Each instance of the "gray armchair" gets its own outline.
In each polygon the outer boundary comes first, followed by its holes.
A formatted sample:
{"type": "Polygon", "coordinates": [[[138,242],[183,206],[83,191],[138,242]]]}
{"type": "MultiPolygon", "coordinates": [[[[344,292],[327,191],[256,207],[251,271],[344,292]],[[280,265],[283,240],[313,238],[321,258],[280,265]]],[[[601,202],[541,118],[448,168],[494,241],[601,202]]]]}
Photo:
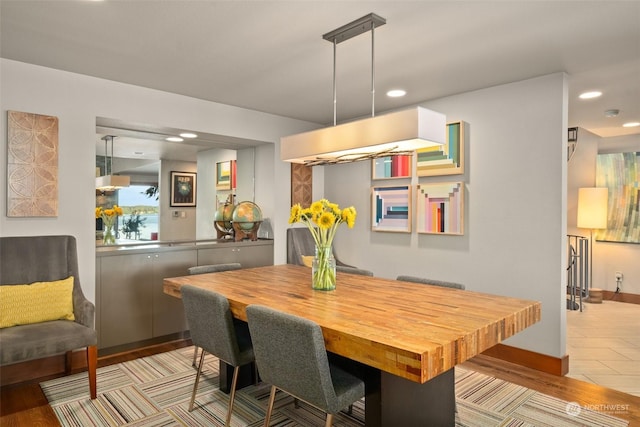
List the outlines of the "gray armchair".
{"type": "Polygon", "coordinates": [[[248,305],[246,311],[259,373],[264,382],[272,384],[264,426],[268,427],[277,389],[281,390],[326,412],[327,414],[325,426],[331,427],[334,414],[365,396],[365,386],[362,380],[329,362],[321,329],[319,325],[309,320],[258,305],[248,305]]]}
{"type": "MultiPolygon", "coordinates": [[[[294,227],[287,229],[287,263],[297,265],[305,265],[302,258],[304,256],[315,256],[315,242],[308,228],[306,227],[294,227]]],[[[344,263],[339,260],[334,250],[334,256],[337,266],[342,266],[356,269],[358,268],[344,263]]]]}
{"type": "Polygon", "coordinates": [[[8,365],[61,354],[66,354],[66,372],[70,374],[72,350],[86,348],[90,394],[92,399],[96,399],[97,335],[94,326],[94,305],[83,296],[78,268],[76,240],[74,236],[30,236],[28,237],[0,237],[0,284],[7,285],[30,284],[36,282],[47,282],[65,279],[70,276],[74,276],[73,295],[73,309],[75,320],[56,320],[30,324],[13,326],[0,329],[0,366],[8,365]]]}

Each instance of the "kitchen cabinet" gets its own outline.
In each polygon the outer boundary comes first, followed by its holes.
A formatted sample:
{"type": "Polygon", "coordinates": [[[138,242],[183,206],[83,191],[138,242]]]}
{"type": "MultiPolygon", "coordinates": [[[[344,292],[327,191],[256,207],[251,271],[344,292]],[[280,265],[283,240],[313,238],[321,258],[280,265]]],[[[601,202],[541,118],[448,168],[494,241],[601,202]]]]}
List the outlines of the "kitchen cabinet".
{"type": "Polygon", "coordinates": [[[251,245],[242,244],[238,245],[234,244],[224,244],[209,248],[202,248],[198,250],[198,265],[218,264],[223,263],[237,262],[241,264],[243,268],[259,267],[260,266],[273,265],[273,241],[259,241],[251,245]]]}
{"type": "Polygon", "coordinates": [[[96,266],[96,328],[98,332],[98,346],[100,350],[126,346],[134,346],[138,343],[162,341],[162,337],[172,339],[188,329],[181,300],[163,293],[163,278],[187,275],[187,269],[192,266],[233,262],[239,262],[246,268],[273,264],[273,240],[260,240],[255,242],[247,241],[240,242],[208,243],[193,242],[189,245],[185,243],[102,247],[97,249],[96,266]]]}
{"type": "Polygon", "coordinates": [[[184,275],[187,269],[197,263],[197,250],[188,251],[154,252],[103,257],[99,259],[100,276],[99,287],[99,348],[106,348],[162,336],[186,330],[186,322],[181,301],[163,293],[163,278],[184,275]]]}

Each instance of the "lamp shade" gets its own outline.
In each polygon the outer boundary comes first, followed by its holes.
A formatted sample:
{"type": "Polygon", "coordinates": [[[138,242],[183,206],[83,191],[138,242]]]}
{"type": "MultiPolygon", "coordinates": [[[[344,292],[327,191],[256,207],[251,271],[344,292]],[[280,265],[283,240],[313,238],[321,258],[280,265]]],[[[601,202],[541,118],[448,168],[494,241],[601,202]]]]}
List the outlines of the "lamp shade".
{"type": "Polygon", "coordinates": [[[104,191],[113,191],[113,190],[125,187],[129,187],[130,183],[130,176],[112,175],[106,175],[104,176],[96,177],[96,189],[104,191]]]}
{"type": "Polygon", "coordinates": [[[370,159],[381,155],[410,154],[417,149],[444,145],[446,138],[446,115],[420,107],[409,109],[307,132],[281,138],[281,160],[294,163],[304,163],[312,165],[338,163],[370,159]]]}
{"type": "Polygon", "coordinates": [[[600,187],[593,187],[589,188],[580,188],[578,195],[577,224],[577,228],[596,229],[602,229],[607,228],[607,215],[608,193],[608,189],[600,187]]]}

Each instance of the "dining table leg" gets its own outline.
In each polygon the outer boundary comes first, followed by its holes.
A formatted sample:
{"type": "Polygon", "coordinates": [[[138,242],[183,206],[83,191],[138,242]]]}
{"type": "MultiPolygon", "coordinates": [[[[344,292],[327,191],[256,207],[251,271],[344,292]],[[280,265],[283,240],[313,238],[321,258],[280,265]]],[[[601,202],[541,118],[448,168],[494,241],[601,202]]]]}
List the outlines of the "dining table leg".
{"type": "Polygon", "coordinates": [[[378,381],[375,373],[365,379],[365,427],[393,427],[397,426],[412,427],[455,427],[455,381],[454,370],[453,368],[421,384],[384,372],[377,371],[378,381]]]}

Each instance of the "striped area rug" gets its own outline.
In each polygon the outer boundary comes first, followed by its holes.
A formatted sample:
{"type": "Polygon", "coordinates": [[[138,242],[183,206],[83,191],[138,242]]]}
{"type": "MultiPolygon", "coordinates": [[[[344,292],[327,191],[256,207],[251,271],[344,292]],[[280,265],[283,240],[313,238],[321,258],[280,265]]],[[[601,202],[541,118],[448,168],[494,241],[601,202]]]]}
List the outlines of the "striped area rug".
{"type": "MultiPolygon", "coordinates": [[[[224,426],[229,396],[218,389],[218,361],[214,356],[207,355],[196,399],[195,409],[191,412],[187,411],[196,371],[192,366],[193,346],[98,369],[98,398],[92,401],[89,397],[86,372],[40,383],[42,389],[62,425],[83,427],[92,426],[224,426]]],[[[604,426],[609,427],[628,426],[628,422],[603,413],[588,410],[555,398],[460,367],[455,368],[457,405],[456,427],[532,426],[604,426]]],[[[262,426],[270,389],[267,383],[241,389],[236,395],[231,426],[262,426]]],[[[325,413],[303,403],[296,409],[291,397],[278,391],[271,426],[286,427],[300,426],[309,427],[324,425],[325,413]]],[[[334,425],[344,427],[362,427],[364,418],[364,401],[355,404],[351,414],[341,413],[334,416],[334,425]]]]}

